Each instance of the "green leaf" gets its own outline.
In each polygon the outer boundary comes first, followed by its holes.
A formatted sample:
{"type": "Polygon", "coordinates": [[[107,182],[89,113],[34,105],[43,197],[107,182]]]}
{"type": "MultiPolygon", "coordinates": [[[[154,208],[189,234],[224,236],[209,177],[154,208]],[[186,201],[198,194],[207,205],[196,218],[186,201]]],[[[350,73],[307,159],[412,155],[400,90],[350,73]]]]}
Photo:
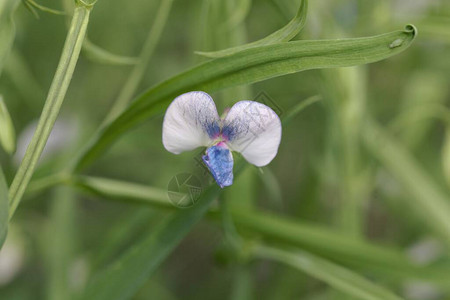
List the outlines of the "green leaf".
{"type": "Polygon", "coordinates": [[[138,235],[147,228],[156,223],[159,219],[158,211],[151,208],[140,205],[130,211],[122,214],[108,229],[103,235],[97,245],[96,250],[91,260],[92,262],[91,270],[94,272],[103,268],[109,263],[119,256],[130,244],[135,242],[138,235]]]}
{"type": "Polygon", "coordinates": [[[262,212],[254,213],[242,211],[232,211],[236,225],[240,228],[262,234],[269,239],[285,242],[319,253],[324,254],[328,253],[332,256],[360,261],[368,265],[385,265],[402,268],[410,264],[406,257],[401,254],[400,251],[394,251],[372,245],[350,237],[332,230],[328,230],[320,226],[315,226],[306,222],[295,222],[289,218],[276,216],[277,215],[262,212]]]}
{"type": "MultiPolygon", "coordinates": [[[[406,278],[426,280],[438,284],[443,287],[448,287],[446,280],[450,275],[448,269],[420,267],[414,264],[397,248],[390,246],[381,246],[346,235],[319,225],[308,222],[301,222],[260,211],[250,211],[241,208],[232,210],[231,215],[238,229],[261,236],[266,240],[276,241],[302,248],[340,262],[346,265],[372,271],[380,274],[387,278],[404,280],[406,278]]],[[[93,177],[80,176],[75,179],[76,186],[82,187],[95,194],[105,197],[106,200],[113,199],[125,201],[137,201],[150,207],[177,209],[170,204],[163,190],[133,183],[93,177]]],[[[210,217],[218,217],[218,213],[214,211],[209,211],[210,217]]]]}
{"type": "Polygon", "coordinates": [[[258,257],[272,260],[280,262],[300,270],[328,284],[334,288],[358,299],[373,300],[398,300],[402,299],[385,288],[375,284],[365,278],[354,272],[341,266],[312,254],[305,251],[297,250],[288,251],[266,246],[257,246],[254,250],[254,254],[258,257]]]}
{"type": "Polygon", "coordinates": [[[15,152],[16,148],[16,139],[14,127],[8,111],[6,106],[1,95],[0,96],[0,144],[7,153],[11,155],[15,152]]]}
{"type": "Polygon", "coordinates": [[[198,221],[201,219],[208,209],[212,201],[217,198],[220,188],[214,184],[203,193],[193,207],[186,209],[177,211],[155,227],[148,230],[143,239],[137,242],[116,261],[94,277],[89,283],[82,299],[110,300],[119,299],[127,299],[134,295],[137,291],[148,278],[151,273],[160,265],[198,221]]]}
{"type": "Polygon", "coordinates": [[[266,37],[257,41],[243,45],[217,51],[207,52],[197,51],[194,53],[201,55],[212,58],[216,58],[230,55],[241,51],[246,49],[283,42],[288,42],[293,38],[301,31],[304,26],[306,21],[308,0],[302,0],[301,4],[295,16],[287,25],[266,37]]]}
{"type": "Polygon", "coordinates": [[[19,3],[19,0],[2,0],[0,3],[0,75],[8,55],[12,47],[15,35],[15,26],[12,17],[19,3]]]}
{"type": "Polygon", "coordinates": [[[379,159],[384,166],[405,189],[411,196],[407,205],[417,209],[417,217],[425,224],[437,234],[443,237],[448,246],[450,246],[450,195],[442,190],[427,174],[418,164],[409,152],[405,149],[391,137],[378,125],[373,121],[367,121],[362,133],[365,143],[368,149],[373,155],[379,159]]]}
{"type": "MultiPolygon", "coordinates": [[[[99,300],[106,299],[110,300],[119,299],[129,299],[143,285],[148,278],[156,269],[170,254],[181,241],[191,230],[194,225],[200,221],[208,210],[212,202],[219,197],[221,189],[214,183],[205,189],[194,206],[186,209],[180,209],[171,215],[154,227],[148,229],[141,240],[137,242],[115,261],[106,268],[95,275],[88,284],[83,295],[82,299],[94,299],[99,300]]],[[[235,166],[235,176],[238,177],[244,166],[243,161],[239,159],[235,166]]],[[[109,189],[112,185],[106,185],[109,189]]]]}
{"type": "Polygon", "coordinates": [[[448,287],[447,279],[450,275],[447,267],[437,268],[419,266],[412,263],[408,257],[399,249],[385,245],[381,246],[342,233],[310,222],[302,222],[260,211],[254,212],[239,210],[232,210],[233,219],[238,229],[261,236],[267,241],[272,241],[298,247],[339,262],[349,266],[379,274],[386,278],[393,280],[419,279],[435,283],[442,287],[448,287]]]}
{"type": "MultiPolygon", "coordinates": [[[[422,266],[414,264],[401,250],[391,246],[379,245],[350,236],[310,222],[301,222],[283,217],[258,211],[246,211],[241,208],[231,210],[232,218],[239,229],[262,238],[268,241],[276,241],[288,245],[300,247],[311,252],[328,258],[350,267],[382,277],[393,282],[402,282],[406,279],[427,281],[448,290],[447,279],[450,275],[448,268],[437,266],[422,266]]],[[[163,195],[164,191],[156,188],[149,188],[143,185],[118,181],[114,180],[82,176],[75,179],[76,186],[85,188],[91,192],[109,199],[115,199],[125,201],[137,201],[150,207],[154,207],[170,209],[176,209],[173,205],[169,205],[169,201],[164,202],[154,195],[163,195]],[[79,185],[80,178],[85,182],[79,185]]],[[[217,211],[211,210],[207,214],[214,219],[219,217],[217,211]]]]}
{"type": "Polygon", "coordinates": [[[138,58],[119,55],[113,53],[100,47],[93,43],[87,38],[83,41],[83,48],[82,46],[83,53],[87,58],[93,61],[101,64],[118,65],[134,65],[138,62],[138,58]]]}
{"type": "Polygon", "coordinates": [[[275,77],[311,69],[341,67],[363,64],[378,61],[399,53],[406,49],[414,39],[417,31],[414,26],[408,25],[406,29],[372,37],[335,40],[322,40],[298,41],[251,48],[232,55],[212,60],[180,74],[146,91],[120,115],[113,121],[102,128],[86,146],[81,155],[77,158],[73,167],[77,172],[89,164],[123,133],[144,120],[164,111],[172,100],[181,93],[194,90],[202,90],[210,93],[228,87],[252,83],[275,77]],[[402,45],[396,47],[389,47],[394,40],[403,39],[402,45]]]}
{"type": "Polygon", "coordinates": [[[74,184],[85,189],[90,192],[108,199],[124,199],[134,201],[147,203],[159,207],[171,207],[174,205],[168,200],[167,191],[147,186],[115,180],[95,177],[79,176],[72,180],[74,184]]]}
{"type": "Polygon", "coordinates": [[[6,237],[8,229],[8,224],[9,220],[8,213],[9,202],[8,197],[8,187],[1,166],[0,167],[0,249],[2,247],[6,237]]]}

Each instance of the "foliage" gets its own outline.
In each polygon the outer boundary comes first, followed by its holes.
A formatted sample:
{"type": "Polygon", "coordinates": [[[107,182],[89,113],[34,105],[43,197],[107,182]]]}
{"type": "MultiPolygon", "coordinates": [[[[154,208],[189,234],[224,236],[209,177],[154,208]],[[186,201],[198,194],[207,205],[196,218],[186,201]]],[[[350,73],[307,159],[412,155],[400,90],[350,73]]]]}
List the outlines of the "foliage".
{"type": "Polygon", "coordinates": [[[449,44],[450,5],[442,0],[430,4],[419,1],[329,1],[247,0],[143,1],[30,1],[6,0],[0,3],[0,206],[0,299],[419,299],[447,299],[450,295],[450,214],[449,169],[450,155],[448,74],[450,69],[449,44]],[[161,141],[162,115],[177,95],[194,89],[212,93],[220,110],[248,97],[271,106],[282,118],[283,136],[278,155],[266,168],[253,167],[236,153],[235,184],[222,190],[213,182],[198,158],[203,149],[176,156],[164,150],[161,141]],[[184,195],[186,189],[199,195],[190,207],[180,207],[173,198],[173,181],[185,173],[201,182],[195,189],[184,184],[177,195],[184,195]],[[4,267],[1,261],[18,262],[4,267]],[[425,284],[429,295],[420,290],[425,284]]]}

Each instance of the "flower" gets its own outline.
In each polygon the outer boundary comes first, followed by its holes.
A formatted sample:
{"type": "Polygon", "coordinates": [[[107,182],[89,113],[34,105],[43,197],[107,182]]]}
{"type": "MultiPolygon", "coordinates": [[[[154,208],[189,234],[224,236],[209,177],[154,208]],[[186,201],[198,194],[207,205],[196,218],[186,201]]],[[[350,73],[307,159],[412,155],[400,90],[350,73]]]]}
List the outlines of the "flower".
{"type": "Polygon", "coordinates": [[[230,186],[233,182],[233,157],[231,151],[239,152],[250,163],[260,167],[264,166],[270,163],[276,155],[281,139],[282,128],[280,119],[274,111],[266,105],[252,101],[240,101],[235,104],[220,118],[213,100],[206,92],[194,91],[180,95],[171,103],[166,112],[163,123],[162,140],[164,147],[170,152],[176,154],[203,146],[207,147],[206,152],[202,159],[220,187],[230,186]]]}

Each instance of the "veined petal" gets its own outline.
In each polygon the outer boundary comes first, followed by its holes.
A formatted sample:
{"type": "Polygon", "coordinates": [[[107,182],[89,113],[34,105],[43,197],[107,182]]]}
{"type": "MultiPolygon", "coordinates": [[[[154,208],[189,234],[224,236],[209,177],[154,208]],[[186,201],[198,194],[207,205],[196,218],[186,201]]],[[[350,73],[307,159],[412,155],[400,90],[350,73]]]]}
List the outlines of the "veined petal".
{"type": "Polygon", "coordinates": [[[166,112],[163,123],[162,138],[164,147],[169,151],[175,154],[194,149],[200,146],[209,146],[212,140],[220,134],[220,121],[214,101],[207,93],[199,91],[194,91],[183,94],[179,96],[171,103],[166,112]]]}
{"type": "Polygon", "coordinates": [[[247,161],[257,166],[264,166],[271,162],[274,157],[276,156],[281,139],[281,135],[282,131],[281,122],[277,114],[269,107],[260,103],[252,101],[240,101],[233,106],[228,113],[223,122],[222,135],[227,141],[227,145],[234,151],[240,152],[247,161]]]}

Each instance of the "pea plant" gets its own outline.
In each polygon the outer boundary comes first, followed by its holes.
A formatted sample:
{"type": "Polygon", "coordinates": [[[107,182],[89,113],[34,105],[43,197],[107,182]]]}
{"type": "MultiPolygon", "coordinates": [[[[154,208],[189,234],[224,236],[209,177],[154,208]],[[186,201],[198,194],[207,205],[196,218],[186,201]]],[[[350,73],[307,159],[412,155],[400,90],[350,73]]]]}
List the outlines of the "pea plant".
{"type": "Polygon", "coordinates": [[[446,299],[450,294],[450,193],[450,142],[448,97],[450,5],[444,1],[429,3],[418,1],[327,1],[243,0],[143,1],[65,0],[59,1],[1,0],[0,13],[0,299],[446,299]]]}

